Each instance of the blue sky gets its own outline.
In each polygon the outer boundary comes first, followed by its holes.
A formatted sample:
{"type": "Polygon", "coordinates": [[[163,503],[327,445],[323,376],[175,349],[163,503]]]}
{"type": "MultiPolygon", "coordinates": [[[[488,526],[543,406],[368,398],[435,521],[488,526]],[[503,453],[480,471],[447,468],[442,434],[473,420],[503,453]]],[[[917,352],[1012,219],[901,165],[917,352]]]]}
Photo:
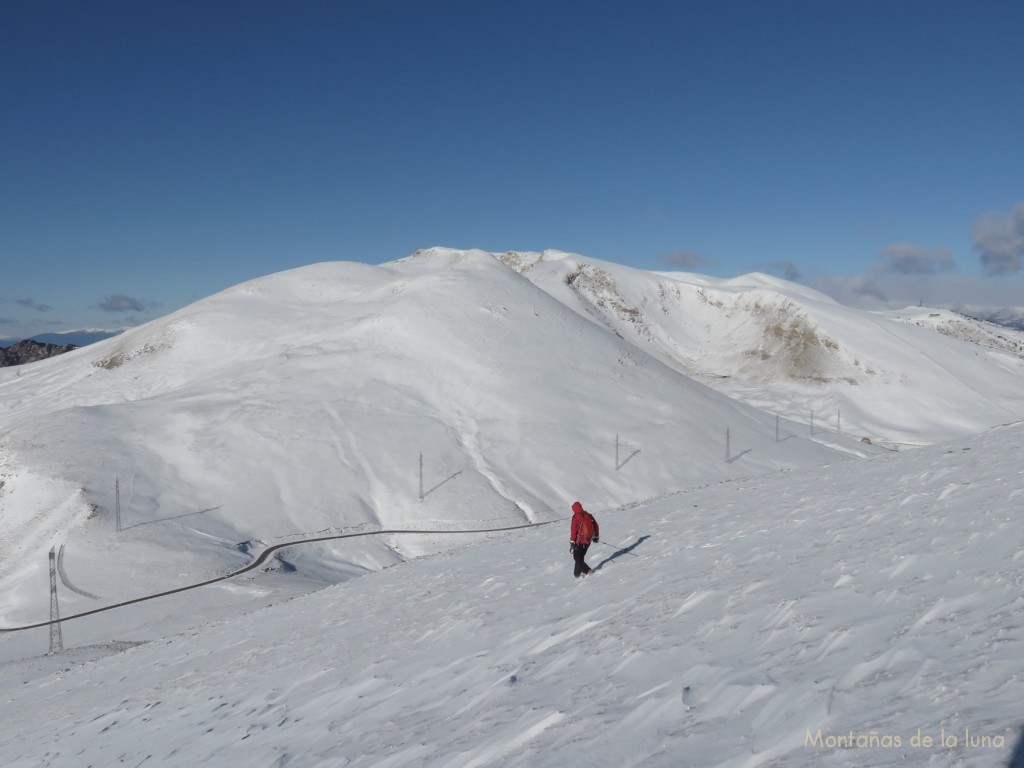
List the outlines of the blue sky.
{"type": "Polygon", "coordinates": [[[431,0],[58,2],[11,1],[0,5],[0,339],[83,327],[117,327],[145,321],[250,278],[324,260],[389,261],[433,245],[493,250],[557,248],[648,269],[680,269],[727,277],[758,269],[793,278],[862,305],[907,302],[1024,305],[1024,97],[1024,5],[1018,2],[856,1],[659,2],[431,0]]]}

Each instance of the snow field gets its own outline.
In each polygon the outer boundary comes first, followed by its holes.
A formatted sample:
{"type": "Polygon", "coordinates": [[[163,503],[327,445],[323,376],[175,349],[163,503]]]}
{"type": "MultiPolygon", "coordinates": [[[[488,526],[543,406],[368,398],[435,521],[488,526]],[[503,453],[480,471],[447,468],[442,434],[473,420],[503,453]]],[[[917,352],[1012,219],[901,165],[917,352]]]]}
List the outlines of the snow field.
{"type": "MultiPolygon", "coordinates": [[[[483,519],[498,525],[551,518],[559,501],[573,494],[605,499],[611,505],[653,497],[700,482],[833,461],[836,451],[811,440],[774,441],[774,418],[696,383],[555,299],[487,253],[438,251],[377,267],[325,263],[246,283],[67,359],[63,390],[60,366],[50,362],[5,382],[0,414],[6,474],[27,474],[65,484],[80,502],[54,526],[37,525],[17,535],[20,560],[44,560],[50,546],[67,544],[70,577],[83,589],[110,602],[203,580],[243,565],[237,545],[365,526],[418,527],[434,521],[474,528],[483,519]],[[732,424],[736,461],[724,461],[725,430],[732,424]],[[115,530],[115,479],[121,482],[122,531],[115,530]],[[614,439],[619,434],[623,451],[615,468],[614,439]],[[423,454],[423,500],[417,471],[423,454]]],[[[12,610],[0,616],[3,626],[37,622],[48,614],[47,585],[11,577],[0,582],[12,610]]],[[[0,545],[18,522],[53,514],[57,498],[32,498],[0,488],[0,545]]],[[[357,569],[372,567],[387,555],[384,551],[348,564],[357,569]]],[[[846,453],[871,454],[851,436],[842,436],[846,453]]]]}
{"type": "Polygon", "coordinates": [[[783,766],[994,765],[1005,759],[1018,733],[1022,537],[1016,515],[1024,498],[1019,425],[967,437],[992,425],[1020,421],[1024,400],[1016,340],[971,325],[972,344],[909,324],[921,316],[856,313],[801,287],[756,274],[727,281],[693,275],[644,273],[563,253],[507,254],[432,249],[384,266],[321,264],[249,282],[105,342],[0,376],[0,626],[43,621],[48,613],[47,549],[66,544],[62,615],[197,582],[237,569],[270,544],[316,535],[392,527],[445,530],[552,520],[578,498],[600,518],[604,540],[589,553],[597,575],[574,582],[564,523],[501,536],[395,535],[295,546],[242,578],[64,623],[65,654],[45,656],[47,629],[0,634],[0,765],[234,765],[783,766]],[[121,483],[122,530],[114,528],[114,477],[121,483]],[[937,442],[944,444],[909,453],[892,448],[937,442]]]}
{"type": "Polygon", "coordinates": [[[587,556],[597,575],[573,581],[564,523],[489,538],[467,548],[413,561],[235,619],[221,621],[71,668],[56,677],[16,661],[4,667],[0,761],[7,765],[124,764],[423,766],[890,766],[993,766],[1005,760],[1018,736],[1024,681],[1019,671],[1022,597],[1020,501],[1024,478],[1018,462],[1024,428],[1018,424],[963,441],[858,463],[716,484],[615,513],[587,502],[602,523],[603,540],[587,556]],[[912,745],[917,733],[945,744],[912,745]]]}

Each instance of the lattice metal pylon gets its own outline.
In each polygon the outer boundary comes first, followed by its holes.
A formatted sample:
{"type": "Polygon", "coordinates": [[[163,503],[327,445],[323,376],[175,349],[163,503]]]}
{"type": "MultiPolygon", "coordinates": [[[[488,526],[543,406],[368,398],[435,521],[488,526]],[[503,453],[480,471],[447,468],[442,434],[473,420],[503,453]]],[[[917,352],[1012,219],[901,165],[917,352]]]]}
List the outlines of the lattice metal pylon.
{"type": "Polygon", "coordinates": [[[56,587],[56,561],[55,548],[51,548],[49,555],[50,599],[50,637],[49,654],[63,652],[63,644],[56,587]]]}

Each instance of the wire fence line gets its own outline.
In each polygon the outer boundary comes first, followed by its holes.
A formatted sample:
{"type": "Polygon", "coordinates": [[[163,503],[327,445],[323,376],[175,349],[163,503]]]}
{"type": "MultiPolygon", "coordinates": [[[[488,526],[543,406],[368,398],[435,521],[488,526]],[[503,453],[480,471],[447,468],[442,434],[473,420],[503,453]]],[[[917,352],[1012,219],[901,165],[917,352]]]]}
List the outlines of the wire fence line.
{"type": "MultiPolygon", "coordinates": [[[[237,577],[260,567],[275,553],[285,548],[305,544],[369,536],[417,534],[439,535],[495,533],[539,527],[565,521],[570,517],[560,517],[556,519],[510,525],[461,529],[454,521],[422,521],[422,525],[437,526],[429,528],[421,527],[394,529],[376,528],[334,533],[327,533],[303,538],[304,534],[277,537],[290,539],[264,548],[254,561],[239,569],[188,585],[135,598],[56,619],[15,627],[0,627],[0,634],[40,628],[191,590],[237,577]]],[[[621,511],[694,490],[694,488],[685,488],[642,500],[627,503],[598,513],[621,511]]],[[[615,434],[615,469],[620,470],[642,450],[631,446],[625,461],[621,459],[620,434],[615,434]]],[[[423,488],[423,454],[419,453],[419,501],[438,487],[461,474],[460,470],[428,491],[423,488]]],[[[731,428],[726,427],[725,434],[726,447],[725,460],[732,464],[752,449],[746,449],[735,455],[731,454],[731,428]]],[[[122,532],[119,479],[116,484],[117,530],[122,532]]],[[[72,586],[62,572],[61,579],[67,587],[87,597],[99,599],[72,586]]],[[[776,414],[775,439],[780,442],[779,420],[776,414]]],[[[678,428],[677,425],[661,424],[657,429],[678,428]]],[[[836,432],[840,433],[839,413],[836,418],[836,432]]],[[[812,411],[810,428],[812,435],[815,431],[812,411]]],[[[554,508],[534,512],[546,513],[555,512],[554,508]]],[[[365,523],[356,527],[363,528],[374,524],[365,523]]],[[[491,523],[510,518],[495,518],[491,523]]],[[[786,435],[782,440],[794,435],[786,435]]]]}

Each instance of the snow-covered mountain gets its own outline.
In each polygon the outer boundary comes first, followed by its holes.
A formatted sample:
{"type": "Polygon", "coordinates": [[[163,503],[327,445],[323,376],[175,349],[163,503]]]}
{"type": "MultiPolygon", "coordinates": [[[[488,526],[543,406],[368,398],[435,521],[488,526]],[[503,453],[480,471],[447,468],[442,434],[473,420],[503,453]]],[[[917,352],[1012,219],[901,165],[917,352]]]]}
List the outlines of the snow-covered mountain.
{"type": "Polygon", "coordinates": [[[0,346],[0,367],[5,367],[24,364],[41,360],[73,350],[77,346],[68,344],[61,346],[29,340],[24,340],[13,344],[7,347],[0,346]]]}
{"type": "MultiPolygon", "coordinates": [[[[426,554],[461,548],[466,539],[437,532],[558,521],[577,497],[612,523],[616,544],[650,547],[652,569],[601,597],[628,621],[625,601],[644,593],[679,605],[642,619],[669,648],[672,624],[704,599],[704,574],[714,570],[725,617],[703,639],[755,613],[759,637],[775,625],[753,607],[762,597],[789,617],[788,654],[802,635],[811,643],[884,656],[886,637],[897,629],[895,609],[878,604],[885,586],[873,573],[897,572],[895,556],[910,557],[918,539],[900,527],[907,501],[923,515],[943,499],[949,537],[929,561],[935,569],[959,555],[954,537],[980,503],[988,504],[984,533],[1013,540],[1003,518],[1021,472],[996,458],[1020,437],[1009,429],[969,454],[900,448],[968,437],[1024,417],[1024,366],[1015,332],[956,332],[934,312],[874,313],[852,310],[804,287],[759,274],[726,281],[684,273],[649,273],[560,252],[500,254],[433,248],[385,265],[323,263],[251,281],[108,340],[30,366],[0,371],[0,629],[45,621],[49,614],[47,550],[60,546],[60,604],[63,617],[212,578],[242,567],[270,545],[325,535],[401,528],[434,532],[324,541],[279,553],[266,568],[189,592],[65,622],[69,643],[83,660],[211,621],[225,624],[196,641],[213,658],[240,614],[426,554]],[[877,609],[882,623],[860,638],[823,591],[822,576],[864,580],[858,617],[877,609]],[[806,634],[783,606],[808,594],[822,632],[806,634]],[[984,453],[996,497],[954,493],[981,472],[972,457],[984,453]],[[843,559],[856,565],[836,576],[825,563],[843,559]],[[836,537],[844,530],[856,540],[851,553],[836,537]]],[[[557,524],[524,535],[519,553],[503,559],[507,538],[416,565],[438,575],[436,598],[415,593],[416,568],[407,565],[308,600],[320,610],[352,612],[353,664],[370,670],[389,621],[422,641],[472,632],[468,626],[437,624],[438,616],[486,609],[456,585],[463,582],[510,605],[493,609],[484,636],[509,634],[505,656],[551,653],[556,667],[561,642],[596,626],[564,605],[565,535],[557,524]]],[[[689,675],[720,695],[701,728],[710,745],[727,710],[764,699],[776,710],[744,725],[763,736],[777,726],[789,729],[775,746],[725,754],[736,766],[790,751],[806,692],[775,698],[733,679],[746,666],[709,652],[706,672],[689,675]]],[[[358,765],[517,763],[506,756],[549,730],[544,716],[522,734],[475,738],[468,730],[442,760],[417,721],[405,728],[425,749],[387,753],[387,734],[351,760],[358,765]]],[[[237,620],[268,626],[247,650],[277,669],[284,657],[331,665],[304,644],[325,636],[301,609],[275,608],[237,620]],[[282,627],[300,627],[293,645],[273,647],[282,627]]],[[[622,711],[658,732],[665,722],[644,712],[663,703],[645,661],[622,711]]],[[[0,635],[0,663],[44,650],[46,628],[0,635]]],[[[427,654],[424,667],[405,667],[427,690],[440,688],[432,668],[455,662],[427,654]]],[[[176,663],[139,648],[126,655],[180,677],[176,663]]],[[[17,674],[45,682],[49,662],[13,662],[17,674]]],[[[939,581],[913,585],[915,599],[943,604],[939,581]]],[[[227,743],[218,742],[180,758],[216,763],[227,743]]],[[[0,755],[31,761],[35,751],[0,741],[0,755]]],[[[626,657],[610,636],[601,641],[603,662],[626,657]]],[[[494,660],[472,665],[468,682],[480,686],[494,660]]],[[[291,747],[255,755],[285,764],[298,753],[291,747]]],[[[1008,564],[1002,554],[984,567],[991,584],[1008,564]]],[[[636,751],[675,766],[677,751],[636,751]]],[[[183,724],[204,716],[178,697],[183,724]]],[[[257,683],[267,689],[288,685],[272,671],[257,683]]],[[[323,710],[346,718],[361,708],[355,703],[323,710]]],[[[115,735],[95,742],[136,755],[115,735]]],[[[857,686],[826,663],[839,690],[857,686]]],[[[781,651],[765,671],[797,664],[781,651]]],[[[155,690],[178,690],[172,682],[148,677],[155,690]]],[[[387,721],[355,718],[384,735],[387,721]]],[[[297,764],[333,764],[309,752],[297,764]]],[[[453,649],[473,657],[477,647],[455,642],[453,649]]],[[[937,658],[930,641],[920,657],[937,658]]]]}
{"type": "MultiPolygon", "coordinates": [[[[721,281],[696,275],[650,273],[558,252],[528,254],[430,249],[382,266],[342,263],[321,264],[248,282],[106,341],[17,371],[0,371],[0,608],[8,621],[28,620],[48,608],[45,591],[27,587],[53,543],[70,542],[69,555],[96,565],[86,592],[121,599],[201,573],[218,573],[242,565],[262,546],[296,536],[369,527],[497,526],[551,519],[577,496],[610,508],[708,482],[870,456],[901,443],[925,443],[1015,420],[1024,412],[1024,360],[1012,354],[844,307],[809,289],[763,275],[721,281]],[[124,569],[147,577],[125,584],[124,569]],[[115,545],[123,552],[115,559],[103,556],[115,545]]],[[[323,569],[375,569],[401,558],[384,546],[370,547],[353,560],[326,555],[323,569]]]]}
{"type": "MultiPolygon", "coordinates": [[[[656,361],[642,350],[566,307],[487,253],[437,250],[387,265],[323,264],[247,283],[117,337],[38,365],[2,374],[0,478],[4,481],[0,568],[13,618],[35,613],[49,604],[20,594],[18,574],[30,552],[38,559],[60,536],[70,538],[86,559],[100,561],[113,542],[134,542],[86,591],[104,595],[153,587],[147,582],[115,587],[122,568],[143,569],[164,582],[182,572],[217,572],[248,561],[238,543],[365,526],[512,523],[544,519],[574,494],[617,505],[710,480],[828,461],[836,451],[812,440],[776,442],[774,418],[723,396],[656,361]],[[121,485],[122,532],[115,529],[115,482],[121,485]],[[724,461],[727,429],[737,454],[749,451],[733,464],[724,461]],[[186,570],[179,563],[184,551],[192,561],[186,570]],[[423,453],[423,501],[418,471],[423,453]]],[[[380,551],[352,565],[368,569],[396,560],[394,553],[380,551]]]]}
{"type": "Polygon", "coordinates": [[[726,280],[679,273],[649,273],[560,253],[529,254],[508,254],[502,258],[548,292],[596,319],[665,363],[737,399],[807,423],[814,421],[888,443],[923,444],[1020,418],[1024,401],[1019,387],[1024,367],[1024,333],[958,317],[964,328],[953,328],[955,315],[947,311],[920,309],[885,314],[848,308],[807,287],[759,273],[726,280]],[[930,316],[945,317],[948,321],[911,324],[890,322],[930,316]]]}
{"type": "Polygon", "coordinates": [[[997,309],[968,305],[953,308],[959,313],[969,317],[999,325],[1013,330],[1024,331],[1024,307],[1006,307],[997,309]]]}
{"type": "MultiPolygon", "coordinates": [[[[119,335],[124,329],[107,330],[90,328],[86,329],[36,334],[27,340],[44,344],[84,346],[119,335]]],[[[0,347],[5,347],[26,340],[20,337],[0,339],[0,347]]]]}
{"type": "Polygon", "coordinates": [[[991,321],[969,316],[957,311],[916,307],[889,313],[897,319],[923,327],[928,327],[948,336],[961,339],[1003,353],[1013,358],[1024,359],[1024,335],[1011,327],[991,321]]]}

